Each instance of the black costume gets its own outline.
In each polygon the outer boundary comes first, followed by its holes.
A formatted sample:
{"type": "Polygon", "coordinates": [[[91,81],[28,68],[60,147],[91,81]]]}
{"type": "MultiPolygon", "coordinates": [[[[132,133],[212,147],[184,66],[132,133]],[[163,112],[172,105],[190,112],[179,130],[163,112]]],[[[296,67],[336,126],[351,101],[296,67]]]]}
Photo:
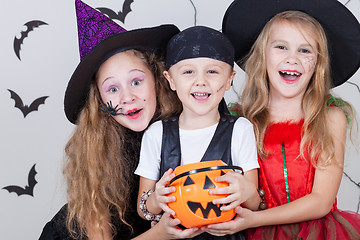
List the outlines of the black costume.
{"type": "MultiPolygon", "coordinates": [[[[133,179],[130,183],[129,189],[131,189],[130,202],[125,214],[125,220],[132,226],[133,230],[128,226],[119,220],[115,211],[111,211],[113,216],[111,220],[112,224],[116,227],[116,235],[114,236],[114,240],[124,240],[136,237],[150,228],[150,222],[143,219],[137,214],[137,198],[139,186],[139,176],[133,174],[133,179]]],[[[67,204],[65,204],[53,218],[45,226],[39,240],[73,240],[66,227],[67,204]]],[[[126,150],[123,154],[127,154],[129,161],[129,167],[128,171],[134,172],[139,160],[140,145],[141,139],[143,133],[132,132],[131,130],[125,129],[127,132],[125,142],[126,150]]],[[[88,238],[83,238],[84,240],[88,238]]]]}
{"type": "MultiPolygon", "coordinates": [[[[221,114],[219,123],[216,129],[213,137],[201,161],[217,160],[221,160],[232,167],[231,148],[231,144],[233,128],[237,118],[227,114],[221,114]]],[[[160,176],[161,176],[170,168],[174,169],[180,165],[181,157],[179,130],[179,117],[171,117],[162,121],[163,125],[163,131],[161,151],[160,176]]],[[[214,236],[207,233],[203,233],[192,239],[195,240],[240,240],[245,239],[243,232],[238,232],[234,234],[221,237],[214,236]]]]}

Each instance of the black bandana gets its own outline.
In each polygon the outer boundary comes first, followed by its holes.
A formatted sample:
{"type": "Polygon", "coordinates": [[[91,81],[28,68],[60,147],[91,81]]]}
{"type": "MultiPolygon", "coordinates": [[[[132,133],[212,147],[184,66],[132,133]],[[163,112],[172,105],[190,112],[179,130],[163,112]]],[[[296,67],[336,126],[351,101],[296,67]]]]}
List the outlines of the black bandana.
{"type": "Polygon", "coordinates": [[[210,58],[221,61],[227,63],[233,67],[234,65],[234,49],[231,43],[225,35],[218,31],[207,27],[201,26],[195,26],[184,30],[176,35],[172,37],[167,46],[166,67],[168,69],[172,66],[178,62],[182,60],[201,57],[205,57],[210,58]]]}

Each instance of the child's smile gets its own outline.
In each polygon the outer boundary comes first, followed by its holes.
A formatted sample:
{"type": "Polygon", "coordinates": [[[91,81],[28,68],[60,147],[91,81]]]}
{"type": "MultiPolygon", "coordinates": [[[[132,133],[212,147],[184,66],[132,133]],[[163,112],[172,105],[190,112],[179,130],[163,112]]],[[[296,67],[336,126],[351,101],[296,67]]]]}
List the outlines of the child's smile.
{"type": "Polygon", "coordinates": [[[266,61],[270,90],[270,95],[277,98],[282,97],[288,98],[303,95],[313,75],[317,59],[317,50],[312,46],[316,46],[315,40],[303,29],[299,29],[292,25],[286,22],[276,22],[271,28],[268,42],[266,46],[266,61]]]}
{"type": "MultiPolygon", "coordinates": [[[[230,65],[224,62],[210,58],[201,57],[197,58],[193,58],[180,61],[174,65],[167,71],[164,72],[165,77],[168,79],[172,90],[176,91],[177,94],[182,103],[183,107],[182,115],[188,115],[192,118],[203,116],[218,116],[218,106],[226,91],[230,88],[232,80],[235,74],[230,65]]],[[[219,121],[217,119],[211,122],[219,121]]]]}
{"type": "Polygon", "coordinates": [[[281,70],[283,71],[279,71],[280,76],[286,81],[289,81],[290,84],[291,82],[296,80],[299,79],[299,78],[302,74],[298,72],[295,70],[281,70]]]}
{"type": "Polygon", "coordinates": [[[190,94],[193,96],[195,100],[199,101],[203,101],[207,100],[210,96],[211,94],[209,93],[199,92],[195,92],[190,94]]]}

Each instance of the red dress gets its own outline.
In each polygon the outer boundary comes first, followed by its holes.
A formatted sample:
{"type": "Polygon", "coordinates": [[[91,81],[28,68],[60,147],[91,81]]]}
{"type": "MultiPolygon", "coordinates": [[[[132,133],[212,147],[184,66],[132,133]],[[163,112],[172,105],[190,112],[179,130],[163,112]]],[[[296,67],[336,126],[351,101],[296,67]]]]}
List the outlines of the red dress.
{"type": "MultiPolygon", "coordinates": [[[[311,192],[315,172],[314,168],[309,161],[299,156],[300,152],[301,130],[303,124],[303,120],[297,123],[291,122],[274,123],[269,126],[264,141],[264,147],[266,151],[270,153],[267,158],[259,161],[260,166],[259,173],[259,187],[265,191],[265,200],[268,208],[275,207],[297,199],[311,192]]],[[[293,224],[289,224],[270,226],[265,226],[247,230],[247,235],[248,239],[272,239],[276,240],[291,239],[321,239],[355,239],[360,240],[360,215],[354,212],[337,210],[336,200],[331,210],[327,215],[322,218],[314,220],[293,224]]]]}

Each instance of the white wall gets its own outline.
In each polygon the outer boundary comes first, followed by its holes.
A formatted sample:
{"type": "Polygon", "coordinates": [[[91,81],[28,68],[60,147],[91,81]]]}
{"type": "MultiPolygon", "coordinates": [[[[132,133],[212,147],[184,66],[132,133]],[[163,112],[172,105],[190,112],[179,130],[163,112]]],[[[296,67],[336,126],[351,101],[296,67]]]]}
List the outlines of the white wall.
{"type": "MultiPolygon", "coordinates": [[[[66,120],[63,110],[63,96],[68,81],[79,60],[75,9],[73,0],[60,1],[50,0],[35,0],[29,1],[13,0],[1,2],[0,27],[1,31],[0,46],[0,67],[1,71],[0,92],[1,119],[0,132],[0,239],[22,240],[27,239],[38,239],[43,226],[65,202],[65,184],[62,174],[64,145],[71,134],[74,126],[66,120]],[[27,106],[38,97],[47,96],[45,103],[40,105],[37,111],[30,112],[25,118],[20,110],[14,107],[15,103],[7,89],[16,92],[27,106]],[[28,174],[34,163],[37,173],[35,178],[38,183],[34,187],[33,196],[10,193],[3,188],[10,185],[26,186],[28,181],[28,174]],[[13,46],[15,37],[20,38],[21,32],[26,30],[24,24],[33,20],[40,20],[46,23],[31,31],[21,44],[20,59],[16,56],[13,46]]],[[[174,23],[181,29],[195,25],[205,25],[220,30],[223,15],[231,0],[212,1],[206,0],[135,0],[131,5],[132,11],[125,17],[125,23],[116,21],[128,30],[167,23],[174,23]]],[[[344,177],[338,197],[340,209],[359,211],[360,192],[359,155],[351,148],[346,158],[345,171],[351,179],[344,177]]],[[[360,74],[359,70],[350,81],[335,89],[335,93],[354,104],[358,112],[360,112],[360,74]]],[[[122,9],[123,0],[83,0],[92,7],[107,7],[117,11],[122,9]]],[[[342,0],[355,15],[360,19],[360,0],[342,0]]],[[[237,67],[238,74],[234,84],[235,91],[240,91],[244,76],[243,72],[237,67]]],[[[234,101],[237,97],[231,89],[226,95],[227,101],[234,101]]]]}

